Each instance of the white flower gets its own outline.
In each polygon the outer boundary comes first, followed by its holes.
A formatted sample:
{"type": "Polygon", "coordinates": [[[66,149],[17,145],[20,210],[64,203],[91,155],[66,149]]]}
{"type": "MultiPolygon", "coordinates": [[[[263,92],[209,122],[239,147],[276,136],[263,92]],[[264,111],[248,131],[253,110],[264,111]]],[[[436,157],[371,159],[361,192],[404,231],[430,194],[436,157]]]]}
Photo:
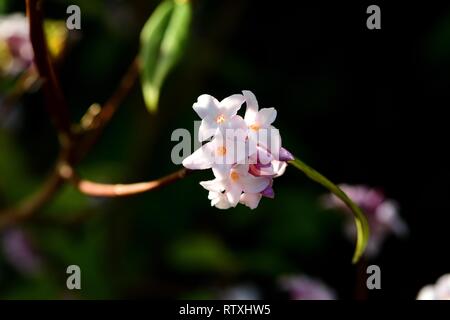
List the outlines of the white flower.
{"type": "MultiPolygon", "coordinates": [[[[249,194],[260,193],[270,184],[271,180],[268,178],[260,177],[256,177],[250,174],[248,165],[242,164],[244,165],[234,165],[230,170],[228,176],[221,176],[213,180],[200,182],[203,187],[209,191],[220,192],[225,195],[231,207],[235,207],[241,199],[242,191],[249,194]]],[[[214,201],[216,201],[215,197],[214,201]]]]}
{"type": "Polygon", "coordinates": [[[447,274],[440,277],[437,282],[433,285],[428,285],[422,288],[418,293],[417,300],[450,300],[450,274],[447,274]]]}
{"type": "Polygon", "coordinates": [[[281,147],[281,138],[278,129],[277,129],[271,125],[275,120],[278,112],[273,108],[263,108],[258,111],[259,108],[257,100],[254,94],[250,91],[244,90],[243,93],[247,106],[244,119],[249,129],[248,137],[250,141],[256,145],[264,148],[269,152],[278,160],[279,151],[281,147]]]}
{"type": "Polygon", "coordinates": [[[193,108],[202,120],[199,130],[199,136],[198,138],[200,142],[204,141],[213,136],[214,136],[219,128],[226,128],[232,119],[237,113],[244,101],[244,96],[238,94],[232,95],[219,102],[216,98],[206,94],[202,94],[198,99],[196,103],[194,103],[193,108]]]}
{"type": "Polygon", "coordinates": [[[234,116],[230,121],[229,119],[228,129],[218,131],[213,140],[205,144],[188,157],[181,163],[187,168],[192,170],[213,169],[217,170],[217,174],[221,173],[226,176],[234,163],[239,163],[244,162],[246,156],[245,152],[246,140],[246,126],[241,116],[234,116]]]}
{"type": "Polygon", "coordinates": [[[183,160],[183,164],[186,168],[194,170],[211,169],[216,179],[199,183],[209,192],[208,197],[212,205],[220,209],[227,209],[241,203],[254,210],[258,205],[262,197],[274,198],[273,178],[283,175],[289,160],[293,160],[293,156],[285,149],[281,147],[281,138],[278,130],[272,126],[277,114],[275,108],[267,108],[258,110],[258,104],[254,95],[249,91],[243,91],[243,95],[235,94],[225,99],[220,102],[210,95],[201,95],[192,107],[202,119],[198,137],[201,142],[212,137],[212,140],[206,143],[192,154],[183,160]],[[245,100],[247,107],[244,119],[236,114],[245,100]]]}

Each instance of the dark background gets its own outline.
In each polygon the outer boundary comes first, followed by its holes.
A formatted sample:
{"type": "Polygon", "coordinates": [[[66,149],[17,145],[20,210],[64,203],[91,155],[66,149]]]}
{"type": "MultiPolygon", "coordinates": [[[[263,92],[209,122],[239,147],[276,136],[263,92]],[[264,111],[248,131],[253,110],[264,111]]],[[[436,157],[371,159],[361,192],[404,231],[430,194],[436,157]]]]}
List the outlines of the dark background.
{"type": "MultiPolygon", "coordinates": [[[[170,160],[171,131],[183,127],[193,131],[192,121],[198,118],[191,108],[199,94],[208,93],[220,99],[244,89],[253,90],[262,107],[275,107],[279,111],[275,126],[280,129],[285,147],[334,181],[378,187],[401,205],[400,213],[411,230],[407,239],[388,238],[378,258],[370,261],[382,269],[382,290],[368,293],[371,299],[414,299],[419,289],[450,270],[447,245],[449,217],[448,122],[447,111],[450,94],[450,5],[402,2],[301,2],[223,1],[194,1],[193,28],[187,53],[164,86],[157,116],[147,114],[138,85],[109,125],[97,146],[80,166],[80,172],[91,179],[106,182],[135,182],[161,176],[176,169],[170,160]],[[368,30],[366,9],[372,3],[381,7],[382,30],[368,30]]],[[[256,211],[241,207],[223,212],[209,207],[207,194],[197,183],[212,176],[206,172],[197,174],[162,190],[125,199],[109,200],[90,199],[79,194],[69,186],[41,214],[56,219],[87,213],[87,220],[69,227],[30,222],[23,226],[45,263],[45,268],[36,276],[22,276],[0,257],[0,297],[35,297],[56,298],[65,297],[65,266],[78,263],[83,271],[83,291],[69,294],[82,298],[165,297],[210,298],[220,289],[243,283],[255,284],[265,297],[285,298],[276,285],[279,275],[305,273],[322,279],[344,299],[354,298],[357,267],[350,264],[353,247],[343,236],[339,216],[321,209],[318,198],[325,191],[290,167],[284,176],[276,181],[274,200],[264,199],[256,211]]],[[[155,1],[55,1],[45,1],[47,17],[64,20],[67,4],[79,4],[82,11],[82,28],[60,66],[59,73],[75,121],[92,102],[105,102],[138,50],[140,29],[156,5],[155,1]]],[[[0,184],[1,207],[14,203],[36,188],[51,168],[58,150],[55,135],[43,108],[40,93],[24,95],[19,106],[21,117],[15,130],[2,131],[0,184]]],[[[10,1],[9,12],[24,10],[20,1],[10,1]]]]}

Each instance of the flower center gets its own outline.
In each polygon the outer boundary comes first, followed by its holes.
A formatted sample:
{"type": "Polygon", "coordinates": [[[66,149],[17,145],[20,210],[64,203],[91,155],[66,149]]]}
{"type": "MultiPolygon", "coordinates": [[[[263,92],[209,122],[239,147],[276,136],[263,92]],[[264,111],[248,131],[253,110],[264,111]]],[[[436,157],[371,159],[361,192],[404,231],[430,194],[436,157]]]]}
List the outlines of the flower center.
{"type": "Polygon", "coordinates": [[[256,123],[253,124],[249,126],[251,127],[248,127],[252,130],[257,131],[260,129],[260,126],[256,123]]]}
{"type": "Polygon", "coordinates": [[[225,120],[225,116],[223,114],[219,114],[221,115],[217,116],[216,121],[216,123],[220,124],[224,122],[225,120]]]}
{"type": "Polygon", "coordinates": [[[231,180],[234,182],[235,182],[240,179],[238,178],[240,177],[238,173],[234,171],[232,171],[230,175],[231,180]]]}
{"type": "Polygon", "coordinates": [[[226,155],[227,151],[226,147],[225,146],[221,146],[217,148],[216,151],[216,152],[218,156],[222,156],[226,155]]]}

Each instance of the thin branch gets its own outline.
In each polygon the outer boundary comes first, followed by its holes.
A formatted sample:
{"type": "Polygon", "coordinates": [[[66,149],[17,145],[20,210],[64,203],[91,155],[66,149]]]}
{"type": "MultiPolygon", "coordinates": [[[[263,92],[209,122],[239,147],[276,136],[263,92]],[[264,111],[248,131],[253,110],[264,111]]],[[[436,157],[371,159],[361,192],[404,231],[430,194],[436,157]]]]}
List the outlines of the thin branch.
{"type": "MultiPolygon", "coordinates": [[[[78,139],[71,130],[69,110],[51,62],[43,29],[43,20],[41,0],[25,0],[30,27],[30,38],[34,52],[35,65],[44,83],[43,86],[46,99],[46,107],[59,134],[62,150],[56,165],[43,184],[35,193],[14,207],[0,211],[0,228],[31,218],[34,214],[43,208],[57,193],[66,180],[60,174],[61,163],[74,166],[82,160],[96,142],[102,131],[117,110],[119,106],[133,87],[139,75],[139,65],[137,57],[132,63],[118,87],[111,97],[93,120],[89,129],[88,134],[78,139]]],[[[163,179],[157,187],[170,183],[171,179],[163,179]]]]}
{"type": "Polygon", "coordinates": [[[121,197],[134,195],[155,190],[162,187],[175,182],[184,178],[190,171],[184,168],[158,179],[152,181],[132,184],[104,184],[81,179],[68,164],[60,166],[60,175],[69,181],[82,193],[90,196],[101,197],[121,197]]]}
{"type": "Polygon", "coordinates": [[[92,124],[92,128],[102,128],[109,122],[116,111],[122,102],[126,97],[129,93],[133,87],[139,75],[139,60],[137,56],[132,62],[128,68],[126,73],[122,78],[120,83],[111,97],[104,104],[101,111],[98,115],[94,120],[92,124]]]}
{"type": "Polygon", "coordinates": [[[44,82],[43,84],[47,110],[58,132],[61,144],[66,148],[71,140],[72,135],[69,114],[69,109],[55,74],[49,53],[43,27],[42,1],[38,0],[26,0],[26,10],[29,22],[30,39],[34,52],[34,62],[40,76],[44,82]]]}
{"type": "Polygon", "coordinates": [[[46,179],[42,186],[32,195],[17,206],[0,211],[0,229],[5,226],[25,220],[41,209],[48,202],[55,196],[60,187],[64,184],[65,180],[60,174],[61,163],[69,163],[73,166],[80,162],[93,146],[100,135],[103,129],[109,122],[126,96],[134,85],[138,77],[139,72],[137,59],[135,59],[122,79],[116,91],[101,109],[88,129],[92,129],[92,132],[84,137],[76,143],[71,143],[69,148],[62,151],[58,161],[53,170],[46,179]]]}
{"type": "MultiPolygon", "coordinates": [[[[23,201],[16,207],[7,209],[1,212],[0,217],[0,229],[13,224],[21,222],[31,217],[36,212],[43,208],[46,203],[52,199],[63,184],[64,180],[57,171],[53,171],[46,179],[42,186],[33,194],[27,199],[23,201]]],[[[63,159],[66,155],[62,155],[63,159]]],[[[61,159],[57,161],[60,163],[61,159]]]]}
{"type": "MultiPolygon", "coordinates": [[[[90,122],[88,127],[83,129],[86,129],[86,134],[83,138],[78,147],[77,154],[78,160],[82,159],[90,150],[97,141],[106,125],[108,124],[118,108],[134,86],[139,75],[139,61],[137,56],[130,65],[126,73],[122,78],[120,83],[113,94],[103,105],[99,112],[94,116],[90,122]]],[[[91,111],[88,110],[85,116],[91,111]]]]}

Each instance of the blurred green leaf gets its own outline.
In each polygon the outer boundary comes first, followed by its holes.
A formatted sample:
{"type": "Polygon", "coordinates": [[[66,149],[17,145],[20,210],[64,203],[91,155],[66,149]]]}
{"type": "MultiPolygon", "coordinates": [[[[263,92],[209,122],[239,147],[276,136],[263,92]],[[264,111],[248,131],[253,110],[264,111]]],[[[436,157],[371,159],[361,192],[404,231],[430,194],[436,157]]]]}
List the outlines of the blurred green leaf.
{"type": "Polygon", "coordinates": [[[61,293],[61,286],[59,286],[55,277],[50,274],[46,274],[41,276],[29,279],[21,279],[17,282],[13,288],[12,288],[0,297],[3,300],[34,300],[53,299],[62,298],[61,293]]]}
{"type": "Polygon", "coordinates": [[[25,159],[26,157],[23,151],[7,133],[0,129],[0,151],[1,155],[0,160],[0,190],[2,193],[8,200],[13,201],[19,200],[33,190],[35,182],[33,178],[28,171],[25,159]]]}
{"type": "MultiPolygon", "coordinates": [[[[59,275],[66,278],[66,268],[70,265],[78,265],[81,269],[83,290],[79,293],[84,298],[111,298],[113,282],[110,277],[109,271],[112,267],[108,265],[107,256],[108,240],[106,230],[102,225],[95,221],[83,226],[83,232],[78,234],[68,233],[66,230],[53,228],[40,233],[39,244],[46,257],[51,258],[51,261],[59,261],[58,269],[59,275]]],[[[69,293],[63,281],[60,286],[62,292],[69,293]]]]}
{"type": "Polygon", "coordinates": [[[144,26],[141,33],[141,46],[140,57],[142,65],[141,74],[142,89],[145,102],[147,107],[150,112],[156,112],[161,88],[166,77],[179,60],[185,48],[189,32],[192,13],[191,5],[189,1],[183,0],[166,0],[161,3],[150,17],[144,26]]]}
{"type": "Polygon", "coordinates": [[[231,252],[220,240],[214,237],[206,235],[200,235],[198,236],[191,236],[177,243],[171,248],[169,256],[172,263],[181,270],[186,270],[194,272],[230,272],[235,270],[237,266],[237,262],[231,252]]]}
{"type": "Polygon", "coordinates": [[[0,0],[0,14],[2,14],[6,12],[8,8],[9,4],[7,3],[10,1],[6,0],[0,0]]]}
{"type": "Polygon", "coordinates": [[[354,214],[357,233],[357,240],[356,247],[352,261],[353,263],[357,262],[363,253],[366,247],[369,236],[369,228],[367,220],[364,214],[360,208],[337,186],[321,174],[312,168],[307,165],[297,158],[295,160],[288,162],[295,167],[300,170],[308,177],[314,181],[320,184],[326,188],[344,202],[354,214]]]}

